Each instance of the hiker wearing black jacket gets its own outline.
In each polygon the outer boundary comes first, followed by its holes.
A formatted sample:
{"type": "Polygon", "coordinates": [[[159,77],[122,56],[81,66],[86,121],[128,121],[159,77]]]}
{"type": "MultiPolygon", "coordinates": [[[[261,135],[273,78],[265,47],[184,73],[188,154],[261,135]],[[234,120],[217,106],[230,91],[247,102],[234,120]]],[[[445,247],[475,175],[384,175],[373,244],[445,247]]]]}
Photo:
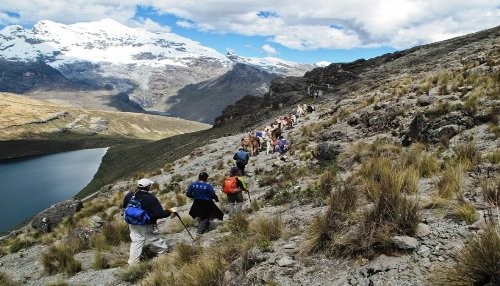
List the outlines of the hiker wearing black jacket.
{"type": "Polygon", "coordinates": [[[137,225],[129,224],[130,236],[131,239],[130,252],[128,263],[130,265],[138,262],[146,239],[154,245],[161,249],[159,253],[165,253],[169,252],[169,247],[165,240],[160,238],[157,223],[157,219],[166,218],[177,212],[177,208],[163,209],[158,199],[151,193],[149,191],[153,182],[148,179],[140,179],[137,183],[137,190],[134,192],[129,192],[125,197],[123,201],[122,207],[126,208],[134,194],[136,200],[140,201],[142,209],[147,212],[147,213],[151,219],[145,225],[137,225]]]}

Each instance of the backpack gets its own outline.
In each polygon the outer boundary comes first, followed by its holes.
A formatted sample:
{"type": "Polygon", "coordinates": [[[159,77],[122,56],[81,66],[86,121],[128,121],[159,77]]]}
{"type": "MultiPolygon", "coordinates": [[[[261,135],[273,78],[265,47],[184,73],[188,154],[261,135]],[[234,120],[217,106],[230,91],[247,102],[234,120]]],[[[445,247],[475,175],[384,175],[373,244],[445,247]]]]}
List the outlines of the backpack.
{"type": "Polygon", "coordinates": [[[237,184],[237,178],[236,176],[234,177],[226,177],[225,181],[224,182],[222,191],[227,194],[233,194],[240,190],[237,184]]]}
{"type": "Polygon", "coordinates": [[[242,164],[247,164],[248,162],[248,153],[244,151],[240,150],[241,151],[238,151],[236,155],[237,159],[237,161],[244,163],[242,164]]]}
{"type": "Polygon", "coordinates": [[[151,219],[147,212],[141,208],[141,202],[135,198],[135,194],[134,194],[127,205],[124,212],[124,218],[127,223],[134,225],[144,225],[149,223],[151,219]]]}

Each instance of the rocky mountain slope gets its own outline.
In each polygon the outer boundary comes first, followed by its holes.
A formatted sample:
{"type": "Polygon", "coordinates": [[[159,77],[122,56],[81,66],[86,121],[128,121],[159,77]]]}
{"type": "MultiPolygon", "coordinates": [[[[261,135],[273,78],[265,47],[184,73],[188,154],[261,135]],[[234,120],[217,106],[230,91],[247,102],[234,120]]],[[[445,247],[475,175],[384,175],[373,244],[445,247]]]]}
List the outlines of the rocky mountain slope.
{"type": "MultiPolygon", "coordinates": [[[[290,62],[274,58],[246,58],[232,54],[224,55],[199,43],[172,33],[155,33],[140,29],[129,28],[110,19],[100,20],[102,21],[64,25],[49,21],[40,21],[30,30],[17,26],[9,26],[0,31],[0,54],[2,73],[0,80],[0,91],[28,93],[39,98],[55,97],[66,102],[78,103],[85,107],[91,104],[112,107],[119,110],[128,111],[136,105],[151,111],[168,112],[173,110],[172,102],[177,102],[169,98],[174,96],[190,103],[184,88],[190,85],[217,79],[242,64],[254,68],[257,74],[268,73],[279,75],[300,75],[316,66],[290,62]],[[83,94],[77,91],[87,91],[83,94]]],[[[217,90],[220,97],[234,98],[240,90],[238,77],[227,90],[217,90]]],[[[270,82],[266,79],[249,93],[260,96],[266,92],[270,82]]],[[[179,116],[190,115],[190,111],[183,112],[183,106],[174,106],[179,116]]],[[[219,113],[225,106],[215,102],[213,108],[219,113]]],[[[210,112],[210,119],[204,121],[211,123],[213,116],[210,112]]],[[[238,99],[247,94],[238,94],[238,99]]]]}
{"type": "MultiPolygon", "coordinates": [[[[160,220],[160,231],[174,247],[173,253],[157,257],[146,250],[144,261],[136,267],[125,267],[128,252],[127,229],[120,215],[119,205],[125,193],[132,190],[136,179],[145,175],[158,183],[155,191],[165,206],[179,206],[182,219],[194,234],[194,223],[187,215],[190,205],[183,193],[188,183],[194,180],[200,170],[209,172],[213,184],[219,189],[244,132],[213,139],[184,157],[146,174],[126,178],[103,187],[94,198],[83,202],[83,207],[47,235],[27,227],[3,238],[1,263],[4,281],[29,285],[63,284],[74,285],[439,285],[497,285],[500,281],[500,234],[498,228],[500,216],[500,139],[498,111],[500,104],[500,27],[489,30],[364,61],[333,65],[312,71],[302,78],[286,78],[273,81],[270,93],[263,98],[246,97],[224,111],[215,130],[224,130],[230,123],[240,120],[242,128],[260,129],[272,122],[274,117],[287,115],[299,103],[313,104],[317,111],[302,116],[293,128],[284,130],[283,135],[293,143],[286,160],[280,160],[277,153],[267,155],[264,151],[251,158],[246,179],[250,186],[250,197],[245,198],[245,214],[213,223],[214,229],[193,241],[177,219],[160,220]],[[245,104],[254,107],[250,113],[243,112],[245,104]],[[316,99],[307,95],[320,90],[316,99]]],[[[52,216],[57,206],[38,216],[32,226],[48,215],[54,223],[63,218],[52,216]]],[[[227,205],[223,194],[219,193],[222,209],[227,205]]]]}

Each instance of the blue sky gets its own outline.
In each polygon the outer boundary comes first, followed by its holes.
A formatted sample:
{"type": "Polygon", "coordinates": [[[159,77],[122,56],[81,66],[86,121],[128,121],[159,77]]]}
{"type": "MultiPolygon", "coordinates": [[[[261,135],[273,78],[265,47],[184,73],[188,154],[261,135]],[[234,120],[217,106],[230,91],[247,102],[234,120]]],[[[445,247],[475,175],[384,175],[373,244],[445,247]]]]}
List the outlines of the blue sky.
{"type": "Polygon", "coordinates": [[[15,24],[30,27],[40,20],[50,20],[65,24],[100,20],[104,18],[111,18],[127,26],[144,28],[153,31],[168,31],[197,41],[222,53],[230,51],[242,56],[253,57],[271,56],[302,63],[333,62],[345,62],[363,58],[368,59],[382,54],[442,40],[500,25],[500,0],[306,0],[265,0],[202,0],[64,0],[1,0],[0,11],[0,28],[15,24]]]}

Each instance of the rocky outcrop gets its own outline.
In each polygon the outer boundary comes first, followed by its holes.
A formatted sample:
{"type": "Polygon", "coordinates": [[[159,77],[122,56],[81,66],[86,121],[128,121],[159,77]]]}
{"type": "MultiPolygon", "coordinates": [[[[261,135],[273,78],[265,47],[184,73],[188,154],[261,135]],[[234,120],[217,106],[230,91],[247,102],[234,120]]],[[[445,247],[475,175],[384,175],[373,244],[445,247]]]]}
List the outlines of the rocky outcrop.
{"type": "Polygon", "coordinates": [[[82,202],[79,200],[74,199],[52,205],[51,207],[36,215],[31,222],[31,226],[35,229],[39,231],[47,233],[52,231],[65,217],[68,217],[74,214],[82,208],[82,202]]]}

